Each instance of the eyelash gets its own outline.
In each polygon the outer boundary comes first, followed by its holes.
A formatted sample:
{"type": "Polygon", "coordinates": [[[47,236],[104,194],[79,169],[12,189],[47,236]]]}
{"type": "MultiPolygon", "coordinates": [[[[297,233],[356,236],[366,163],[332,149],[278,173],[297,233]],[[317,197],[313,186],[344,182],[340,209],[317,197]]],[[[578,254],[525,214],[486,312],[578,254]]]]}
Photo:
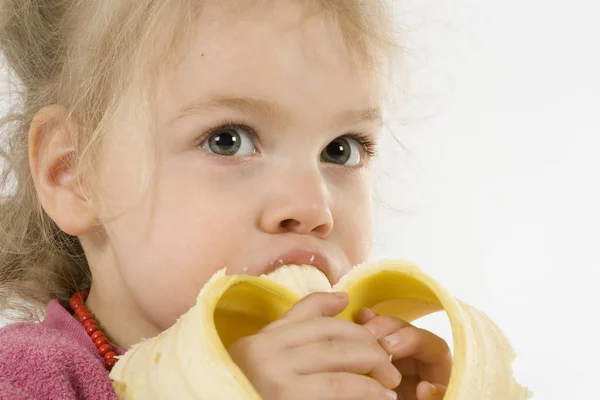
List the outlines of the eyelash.
{"type": "Polygon", "coordinates": [[[257,141],[258,136],[255,130],[240,121],[238,121],[231,119],[226,119],[217,124],[214,128],[210,128],[199,137],[196,141],[195,146],[199,147],[204,141],[219,131],[224,130],[230,128],[241,128],[250,134],[250,135],[254,141],[257,141]]]}
{"type": "MultiPolygon", "coordinates": [[[[206,139],[222,130],[230,128],[241,128],[249,134],[255,142],[258,140],[258,136],[255,130],[240,121],[232,119],[226,119],[219,123],[218,123],[216,127],[208,129],[207,131],[198,138],[195,144],[196,147],[200,146],[206,139]]],[[[337,137],[333,140],[344,138],[353,140],[360,145],[367,159],[371,159],[377,155],[377,143],[372,137],[364,133],[356,132],[352,132],[337,137]]]]}
{"type": "Polygon", "coordinates": [[[344,138],[351,139],[358,143],[362,148],[367,158],[367,159],[371,159],[377,155],[377,144],[374,139],[370,136],[363,133],[355,132],[346,134],[345,134],[336,138],[336,139],[340,138],[344,138]]]}

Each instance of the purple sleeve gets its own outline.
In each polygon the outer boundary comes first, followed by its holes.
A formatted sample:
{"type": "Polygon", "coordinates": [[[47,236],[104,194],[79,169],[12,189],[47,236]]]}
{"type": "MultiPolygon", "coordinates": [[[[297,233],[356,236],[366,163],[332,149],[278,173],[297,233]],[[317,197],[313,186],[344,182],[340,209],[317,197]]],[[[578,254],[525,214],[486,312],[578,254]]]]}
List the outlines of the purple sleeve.
{"type": "Polygon", "coordinates": [[[12,383],[12,380],[4,376],[0,375],[0,400],[31,400],[36,399],[24,390],[20,389],[12,383]]]}

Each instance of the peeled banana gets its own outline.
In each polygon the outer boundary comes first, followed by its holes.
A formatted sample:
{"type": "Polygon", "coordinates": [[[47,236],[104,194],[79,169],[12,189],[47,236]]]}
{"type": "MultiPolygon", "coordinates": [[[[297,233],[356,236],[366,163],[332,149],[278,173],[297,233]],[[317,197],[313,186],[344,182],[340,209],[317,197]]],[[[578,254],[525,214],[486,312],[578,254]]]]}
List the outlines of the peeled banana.
{"type": "Polygon", "coordinates": [[[176,399],[181,400],[260,400],[260,396],[226,351],[227,346],[238,338],[255,333],[268,324],[282,316],[299,298],[316,291],[346,291],[349,295],[349,305],[338,317],[351,320],[361,307],[369,307],[380,315],[390,315],[410,322],[434,312],[445,310],[449,318],[453,332],[454,364],[445,400],[524,400],[530,398],[530,392],[515,381],[512,370],[514,353],[508,341],[495,324],[482,313],[451,296],[447,290],[419,270],[415,264],[399,261],[381,261],[356,266],[332,288],[324,274],[313,266],[283,266],[270,274],[258,277],[243,275],[227,275],[225,270],[218,271],[199,293],[196,304],[169,329],[155,337],[135,345],[117,362],[110,375],[117,395],[124,400],[176,399]]]}

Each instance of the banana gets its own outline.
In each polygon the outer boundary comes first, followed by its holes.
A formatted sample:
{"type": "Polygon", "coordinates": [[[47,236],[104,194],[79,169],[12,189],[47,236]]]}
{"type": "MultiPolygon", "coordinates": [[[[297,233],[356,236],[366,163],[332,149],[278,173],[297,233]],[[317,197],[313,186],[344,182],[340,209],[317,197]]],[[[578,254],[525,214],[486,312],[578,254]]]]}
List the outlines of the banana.
{"type": "Polygon", "coordinates": [[[525,400],[531,397],[530,391],[516,382],[513,375],[512,364],[515,354],[509,342],[496,325],[481,312],[456,299],[444,288],[413,264],[401,261],[388,260],[363,264],[352,269],[332,288],[323,272],[311,266],[283,266],[270,274],[257,277],[245,275],[227,275],[225,268],[214,274],[198,295],[196,304],[170,328],[153,338],[135,345],[120,358],[109,375],[119,399],[128,400],[176,399],[181,400],[260,400],[260,397],[246,377],[230,358],[226,349],[229,344],[241,337],[253,334],[269,323],[279,318],[300,298],[315,291],[346,291],[349,295],[349,306],[337,317],[351,320],[362,307],[369,307],[379,315],[390,315],[410,322],[434,312],[445,310],[450,320],[453,336],[454,359],[450,382],[445,396],[445,400],[525,400]]]}

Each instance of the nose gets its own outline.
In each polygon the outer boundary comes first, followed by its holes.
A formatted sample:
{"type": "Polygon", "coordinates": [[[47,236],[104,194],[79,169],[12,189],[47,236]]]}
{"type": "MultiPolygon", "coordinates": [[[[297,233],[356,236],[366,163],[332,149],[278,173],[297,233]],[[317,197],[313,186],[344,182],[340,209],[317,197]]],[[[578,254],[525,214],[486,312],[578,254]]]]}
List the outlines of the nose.
{"type": "Polygon", "coordinates": [[[261,229],[268,233],[286,233],[309,234],[321,238],[327,237],[333,229],[333,218],[329,203],[327,187],[319,171],[296,171],[295,173],[279,174],[273,185],[266,185],[272,188],[267,194],[264,206],[260,216],[259,224],[261,229]]]}

